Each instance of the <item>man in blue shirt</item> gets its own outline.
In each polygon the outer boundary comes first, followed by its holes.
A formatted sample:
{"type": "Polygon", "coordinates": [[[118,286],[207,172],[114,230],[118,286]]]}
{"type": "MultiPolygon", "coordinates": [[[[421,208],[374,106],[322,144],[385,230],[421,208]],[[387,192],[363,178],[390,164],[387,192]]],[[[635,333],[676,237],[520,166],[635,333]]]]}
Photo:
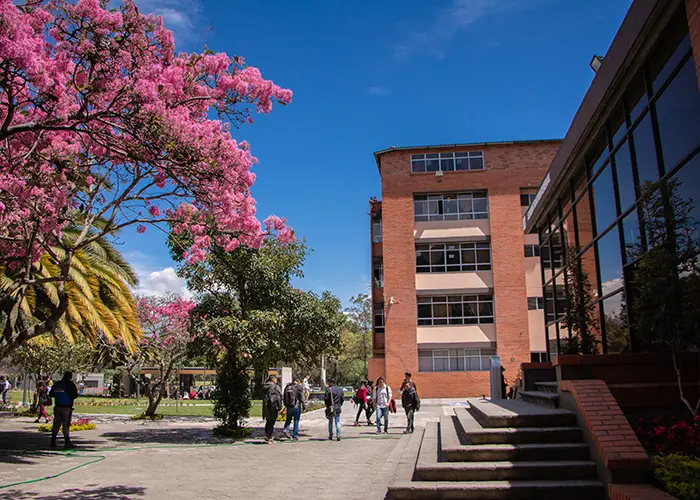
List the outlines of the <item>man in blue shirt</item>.
{"type": "Polygon", "coordinates": [[[54,401],[54,419],[52,431],[50,447],[56,447],[56,439],[59,428],[62,427],[64,438],[64,448],[69,449],[73,448],[70,438],[70,426],[74,400],[78,398],[78,390],[76,386],[72,381],[72,372],[65,372],[61,380],[53,384],[51,389],[49,395],[54,401]]]}

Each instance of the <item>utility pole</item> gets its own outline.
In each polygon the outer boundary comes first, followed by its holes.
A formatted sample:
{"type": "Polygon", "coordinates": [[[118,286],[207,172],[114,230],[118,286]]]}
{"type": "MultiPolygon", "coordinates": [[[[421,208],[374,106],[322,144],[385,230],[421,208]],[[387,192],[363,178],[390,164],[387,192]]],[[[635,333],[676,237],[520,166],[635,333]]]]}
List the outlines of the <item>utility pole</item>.
{"type": "Polygon", "coordinates": [[[321,355],[321,377],[324,388],[327,384],[326,383],[326,370],[325,359],[325,355],[321,355]]]}

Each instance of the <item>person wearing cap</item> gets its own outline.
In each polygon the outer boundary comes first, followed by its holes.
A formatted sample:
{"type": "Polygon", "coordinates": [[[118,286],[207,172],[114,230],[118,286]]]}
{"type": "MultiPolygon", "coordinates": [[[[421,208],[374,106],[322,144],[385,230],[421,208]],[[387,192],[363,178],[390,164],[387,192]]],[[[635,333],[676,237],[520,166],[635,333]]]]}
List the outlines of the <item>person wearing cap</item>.
{"type": "Polygon", "coordinates": [[[50,447],[56,447],[56,439],[59,428],[62,427],[64,439],[64,448],[69,449],[73,448],[70,438],[70,429],[74,400],[78,398],[78,390],[72,379],[72,372],[66,371],[61,380],[53,384],[50,391],[49,396],[54,402],[54,420],[51,433],[51,438],[50,447]]]}
{"type": "Polygon", "coordinates": [[[274,444],[273,433],[274,435],[274,426],[283,404],[283,398],[282,393],[277,383],[277,375],[270,374],[267,381],[263,386],[264,392],[263,401],[262,415],[265,422],[265,441],[269,444],[274,444]]]}

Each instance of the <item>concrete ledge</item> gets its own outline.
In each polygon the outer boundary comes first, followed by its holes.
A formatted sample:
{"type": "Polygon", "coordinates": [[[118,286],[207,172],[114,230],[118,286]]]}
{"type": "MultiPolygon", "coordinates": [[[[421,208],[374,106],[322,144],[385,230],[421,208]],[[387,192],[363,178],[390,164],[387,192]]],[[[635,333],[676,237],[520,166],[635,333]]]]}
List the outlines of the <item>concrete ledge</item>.
{"type": "Polygon", "coordinates": [[[609,500],[676,500],[676,498],[648,484],[610,484],[608,488],[609,500]]]}
{"type": "Polygon", "coordinates": [[[565,497],[569,500],[589,500],[605,498],[605,491],[600,481],[577,480],[573,481],[515,481],[453,482],[449,481],[439,482],[416,482],[398,483],[392,486],[390,493],[390,498],[398,500],[437,499],[445,500],[460,499],[517,499],[560,500],[565,497]]]}
{"type": "Polygon", "coordinates": [[[508,400],[492,401],[480,399],[469,399],[469,411],[483,427],[525,427],[576,426],[576,416],[573,412],[562,409],[550,408],[525,402],[521,400],[508,400]]]}

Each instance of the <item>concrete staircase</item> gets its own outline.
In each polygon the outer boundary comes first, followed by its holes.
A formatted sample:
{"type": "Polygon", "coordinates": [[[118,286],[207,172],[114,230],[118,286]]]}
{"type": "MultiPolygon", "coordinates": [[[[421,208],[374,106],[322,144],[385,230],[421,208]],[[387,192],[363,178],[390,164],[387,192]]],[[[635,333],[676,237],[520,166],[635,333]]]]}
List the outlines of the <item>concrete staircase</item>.
{"type": "Polygon", "coordinates": [[[439,422],[431,422],[411,436],[405,453],[413,450],[414,455],[401,457],[403,463],[416,463],[411,472],[407,467],[405,477],[397,477],[389,487],[387,496],[391,499],[540,499],[606,499],[604,485],[598,480],[595,463],[590,460],[588,447],[582,442],[582,433],[576,425],[576,416],[569,411],[517,400],[498,401],[470,400],[470,408],[456,408],[454,416],[442,416],[439,422]]]}
{"type": "Polygon", "coordinates": [[[559,396],[557,392],[557,382],[535,382],[536,391],[523,391],[519,393],[523,401],[552,408],[559,408],[559,396]]]}

